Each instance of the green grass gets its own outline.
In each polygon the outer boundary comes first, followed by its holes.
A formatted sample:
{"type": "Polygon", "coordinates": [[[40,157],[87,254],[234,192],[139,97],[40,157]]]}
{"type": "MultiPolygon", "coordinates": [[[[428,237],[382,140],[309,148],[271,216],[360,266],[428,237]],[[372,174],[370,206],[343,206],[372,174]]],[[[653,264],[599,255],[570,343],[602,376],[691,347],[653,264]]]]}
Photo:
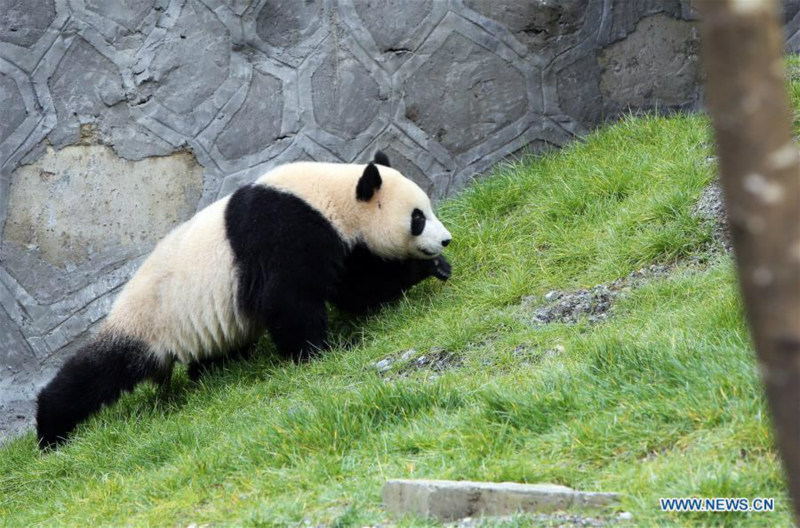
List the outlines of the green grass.
{"type": "MultiPolygon", "coordinates": [[[[491,177],[441,205],[440,216],[455,236],[448,253],[455,270],[448,284],[430,281],[412,291],[406,300],[377,315],[357,321],[334,317],[332,337],[339,345],[321,359],[300,366],[277,360],[265,339],[260,357],[213,373],[196,386],[179,370],[167,395],[147,384],[80,428],[72,442],[53,454],[39,454],[31,433],[0,448],[0,525],[142,525],[169,526],[205,523],[253,526],[296,524],[306,520],[338,526],[363,526],[388,520],[380,507],[380,489],[386,478],[405,477],[559,483],[585,490],[620,491],[625,497],[618,511],[632,511],[635,526],[789,526],[790,508],[741,307],[732,262],[727,255],[712,252],[711,226],[691,216],[692,206],[713,175],[709,127],[704,116],[627,118],[564,150],[499,168],[491,177]],[[524,296],[609,282],[649,263],[677,263],[676,271],[624,296],[607,323],[532,327],[520,302],[524,296]],[[658,497],[775,497],[777,513],[671,514],[659,512],[658,497]],[[462,365],[436,377],[423,370],[382,380],[371,363],[411,348],[424,352],[436,345],[459,355],[462,365]],[[545,354],[558,345],[563,352],[545,354]]],[[[421,519],[404,519],[402,525],[426,525],[421,519]]]]}

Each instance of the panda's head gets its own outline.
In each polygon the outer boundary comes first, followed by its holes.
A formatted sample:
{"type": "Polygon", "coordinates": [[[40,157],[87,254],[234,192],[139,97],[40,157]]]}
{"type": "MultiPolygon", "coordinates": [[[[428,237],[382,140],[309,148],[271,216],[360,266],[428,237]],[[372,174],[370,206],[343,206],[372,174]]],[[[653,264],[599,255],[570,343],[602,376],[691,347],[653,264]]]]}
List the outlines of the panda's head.
{"type": "Polygon", "coordinates": [[[356,187],[355,196],[360,211],[360,238],[374,254],[387,258],[418,258],[429,259],[438,256],[451,241],[451,234],[435,216],[429,198],[421,188],[412,181],[390,167],[389,161],[386,155],[379,151],[375,155],[375,159],[364,168],[356,187]]]}

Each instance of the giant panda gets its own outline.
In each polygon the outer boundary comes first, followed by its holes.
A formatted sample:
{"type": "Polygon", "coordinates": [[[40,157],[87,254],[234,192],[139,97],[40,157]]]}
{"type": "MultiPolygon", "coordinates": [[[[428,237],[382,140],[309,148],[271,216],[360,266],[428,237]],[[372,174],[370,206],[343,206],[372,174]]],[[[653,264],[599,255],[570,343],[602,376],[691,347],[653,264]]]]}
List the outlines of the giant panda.
{"type": "Polygon", "coordinates": [[[305,162],[282,165],[205,208],[163,238],[119,294],[95,338],[70,358],[38,395],[36,422],[39,447],[43,449],[61,444],[80,423],[148,378],[161,384],[169,380],[175,362],[190,364],[190,368],[250,345],[267,331],[280,355],[299,361],[326,347],[327,320],[326,301],[347,312],[364,312],[399,297],[409,288],[432,275],[446,281],[452,270],[442,253],[452,236],[434,214],[428,196],[414,183],[390,167],[389,159],[379,151],[367,165],[305,162]]]}

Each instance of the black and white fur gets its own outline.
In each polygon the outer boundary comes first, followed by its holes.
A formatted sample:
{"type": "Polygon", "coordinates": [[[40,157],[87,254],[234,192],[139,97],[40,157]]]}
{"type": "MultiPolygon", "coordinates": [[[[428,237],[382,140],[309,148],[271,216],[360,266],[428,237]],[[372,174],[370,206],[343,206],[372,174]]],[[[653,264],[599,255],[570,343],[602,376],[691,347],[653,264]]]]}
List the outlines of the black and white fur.
{"type": "Polygon", "coordinates": [[[246,347],[268,330],[280,355],[298,360],[326,347],[327,324],[326,301],[350,312],[362,312],[400,297],[404,291],[431,275],[446,281],[450,274],[450,265],[440,254],[452,237],[433,213],[428,196],[415,184],[390,167],[385,154],[376,152],[374,163],[365,165],[304,162],[281,166],[204,209],[169,233],[157,246],[120,293],[96,338],[70,358],[38,396],[37,404],[37,428],[39,447],[57,446],[80,423],[144,380],[169,381],[175,361],[186,363],[196,372],[198,365],[246,347]]]}

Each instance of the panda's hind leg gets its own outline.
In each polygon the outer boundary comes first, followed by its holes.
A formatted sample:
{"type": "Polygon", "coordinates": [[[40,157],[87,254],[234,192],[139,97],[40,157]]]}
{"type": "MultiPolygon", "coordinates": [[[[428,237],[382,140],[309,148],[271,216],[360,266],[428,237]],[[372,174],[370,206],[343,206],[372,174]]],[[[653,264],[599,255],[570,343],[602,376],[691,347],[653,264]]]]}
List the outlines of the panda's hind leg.
{"type": "Polygon", "coordinates": [[[222,368],[231,362],[250,359],[255,351],[255,343],[248,343],[248,344],[238,347],[223,355],[213,356],[196,359],[190,362],[187,367],[187,373],[190,380],[194,382],[199,381],[202,376],[222,368]]]}
{"type": "Polygon", "coordinates": [[[309,359],[328,347],[327,338],[327,313],[324,299],[317,300],[283,297],[281,302],[271,306],[266,314],[265,323],[280,356],[297,361],[301,361],[309,359]]]}
{"type": "Polygon", "coordinates": [[[159,387],[159,393],[163,395],[169,393],[171,388],[172,374],[174,369],[175,361],[174,357],[165,360],[160,369],[157,370],[148,378],[159,387]]]}

